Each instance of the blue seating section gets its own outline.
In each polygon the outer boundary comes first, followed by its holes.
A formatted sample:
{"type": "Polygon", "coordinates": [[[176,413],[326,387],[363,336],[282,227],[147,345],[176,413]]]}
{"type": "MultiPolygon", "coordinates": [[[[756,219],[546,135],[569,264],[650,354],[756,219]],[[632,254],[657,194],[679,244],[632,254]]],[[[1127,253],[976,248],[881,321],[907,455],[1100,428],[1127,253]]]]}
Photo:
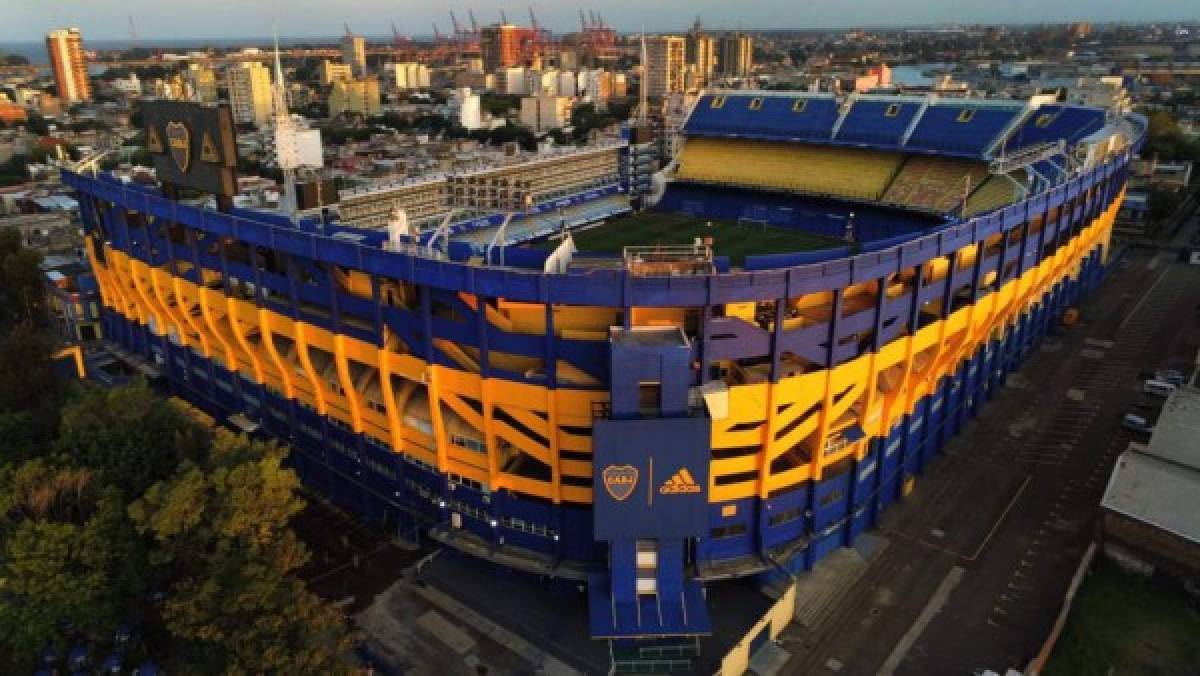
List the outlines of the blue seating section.
{"type": "MultiPolygon", "coordinates": [[[[931,102],[922,113],[920,100],[869,96],[854,100],[835,136],[834,129],[840,116],[840,101],[828,96],[808,94],[749,93],[705,95],[698,100],[683,129],[686,135],[862,146],[880,149],[931,153],[981,159],[1024,110],[1022,103],[974,105],[948,100],[931,102]],[[904,135],[911,126],[914,131],[905,144],[904,135]],[[968,118],[961,117],[964,110],[974,111],[968,118]]],[[[1105,127],[1105,112],[1099,109],[1053,104],[1036,109],[1006,141],[996,146],[1008,153],[1038,143],[1065,139],[1070,145],[1105,127]]]]}
{"type": "Polygon", "coordinates": [[[1054,104],[1038,107],[1005,144],[1006,152],[1010,153],[1017,149],[1040,143],[1065,139],[1069,145],[1103,128],[1105,124],[1105,112],[1101,109],[1054,104]]]}
{"type": "Polygon", "coordinates": [[[1023,109],[1019,106],[1009,107],[972,107],[956,105],[931,105],[926,110],[917,124],[905,147],[906,149],[921,150],[970,157],[980,157],[997,137],[1011,124],[1018,113],[1023,109]],[[971,111],[969,119],[964,119],[964,111],[971,111]]]}
{"type": "Polygon", "coordinates": [[[837,141],[876,146],[898,147],[913,118],[920,112],[921,104],[909,101],[857,100],[847,114],[836,137],[837,141]]]}
{"type": "Polygon", "coordinates": [[[787,141],[828,141],[838,116],[838,103],[832,98],[734,95],[719,97],[708,95],[699,100],[685,126],[685,132],[694,135],[712,135],[787,141]],[[713,107],[714,99],[725,99],[717,108],[713,107]],[[759,101],[757,109],[751,107],[754,101],[759,101]],[[797,104],[801,99],[806,103],[797,104]]]}

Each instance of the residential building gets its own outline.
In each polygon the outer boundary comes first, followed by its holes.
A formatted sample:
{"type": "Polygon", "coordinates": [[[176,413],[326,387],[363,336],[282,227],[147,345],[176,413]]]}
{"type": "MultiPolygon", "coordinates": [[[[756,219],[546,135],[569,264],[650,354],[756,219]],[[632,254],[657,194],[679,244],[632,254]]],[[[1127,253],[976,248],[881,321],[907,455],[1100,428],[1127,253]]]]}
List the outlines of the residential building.
{"type": "Polygon", "coordinates": [[[54,75],[58,97],[68,105],[91,100],[92,95],[80,30],[76,27],[63,30],[55,30],[47,35],[46,42],[49,59],[54,75]]]}
{"type": "Polygon", "coordinates": [[[373,78],[364,78],[352,80],[341,80],[334,82],[328,101],[330,117],[336,117],[343,114],[356,114],[368,117],[381,114],[380,90],[379,81],[373,78]]]}
{"type": "Polygon", "coordinates": [[[722,36],[718,43],[717,67],[722,76],[737,78],[746,78],[750,76],[753,68],[753,42],[750,36],[739,33],[733,33],[722,36]]]}
{"type": "Polygon", "coordinates": [[[537,96],[524,97],[521,102],[520,119],[520,124],[538,133],[564,127],[570,123],[572,108],[572,97],[544,94],[537,96]]]}
{"type": "Polygon", "coordinates": [[[654,36],[646,38],[646,53],[647,63],[643,65],[643,83],[649,96],[661,97],[673,92],[683,91],[686,66],[686,40],[679,36],[654,36]]]}
{"type": "Polygon", "coordinates": [[[353,70],[351,65],[327,60],[323,60],[320,65],[319,73],[321,84],[325,85],[329,85],[338,80],[344,80],[353,79],[353,70]]]}
{"type": "Polygon", "coordinates": [[[407,90],[426,89],[430,88],[430,70],[425,64],[410,62],[388,64],[387,70],[391,78],[394,88],[401,90],[407,90]]]}
{"type": "Polygon", "coordinates": [[[218,90],[216,73],[212,69],[195,64],[189,64],[183,75],[189,85],[193,99],[198,102],[213,103],[218,101],[218,90]]]}
{"type": "Polygon", "coordinates": [[[705,34],[698,20],[688,35],[686,47],[686,63],[695,67],[695,76],[701,88],[707,85],[711,79],[716,65],[716,39],[705,34]]]}
{"type": "Polygon", "coordinates": [[[480,46],[483,65],[483,69],[487,72],[520,64],[521,60],[523,30],[513,24],[496,24],[482,27],[480,46]]]}
{"type": "Polygon", "coordinates": [[[252,61],[246,61],[227,67],[225,73],[226,85],[235,123],[240,124],[251,124],[261,127],[269,121],[273,112],[270,71],[261,63],[252,61]]]}
{"type": "Polygon", "coordinates": [[[365,38],[349,33],[343,37],[341,44],[343,64],[350,66],[354,77],[360,78],[365,76],[366,72],[366,61],[365,38]]]}
{"type": "Polygon", "coordinates": [[[496,75],[495,89],[502,94],[511,95],[524,95],[532,93],[527,87],[526,69],[522,67],[510,67],[497,70],[496,75]]]}
{"type": "Polygon", "coordinates": [[[453,119],[461,126],[469,130],[475,130],[483,127],[480,100],[479,95],[472,93],[471,88],[462,88],[452,91],[448,99],[448,110],[453,119]]]}

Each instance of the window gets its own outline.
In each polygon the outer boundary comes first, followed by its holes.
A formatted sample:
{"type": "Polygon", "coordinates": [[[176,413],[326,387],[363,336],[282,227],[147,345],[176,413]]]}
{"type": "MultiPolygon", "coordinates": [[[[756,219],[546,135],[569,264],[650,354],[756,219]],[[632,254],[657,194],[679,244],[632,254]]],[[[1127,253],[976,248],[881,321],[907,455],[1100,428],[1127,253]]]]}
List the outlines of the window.
{"type": "Polygon", "coordinates": [[[710,531],[710,539],[718,539],[742,535],[746,533],[747,527],[745,523],[740,523],[714,528],[710,531]]]}
{"type": "Polygon", "coordinates": [[[714,109],[722,108],[725,102],[725,97],[722,96],[718,97],[714,97],[711,102],[710,107],[714,109]]]}
{"type": "Polygon", "coordinates": [[[1055,117],[1055,113],[1045,113],[1038,116],[1035,121],[1035,126],[1042,128],[1048,127],[1055,117]]]}
{"type": "Polygon", "coordinates": [[[748,106],[750,110],[759,110],[762,106],[763,100],[760,98],[754,98],[750,101],[748,106]]]}
{"type": "Polygon", "coordinates": [[[888,106],[885,112],[885,116],[890,117],[895,117],[898,115],[900,108],[900,104],[892,104],[888,106]]]}
{"type": "Polygon", "coordinates": [[[793,104],[792,111],[798,113],[804,112],[807,105],[807,99],[797,99],[793,104]]]}
{"type": "Polygon", "coordinates": [[[976,110],[968,108],[960,111],[959,115],[957,117],[957,122],[962,123],[967,123],[971,121],[975,115],[976,110]]]}

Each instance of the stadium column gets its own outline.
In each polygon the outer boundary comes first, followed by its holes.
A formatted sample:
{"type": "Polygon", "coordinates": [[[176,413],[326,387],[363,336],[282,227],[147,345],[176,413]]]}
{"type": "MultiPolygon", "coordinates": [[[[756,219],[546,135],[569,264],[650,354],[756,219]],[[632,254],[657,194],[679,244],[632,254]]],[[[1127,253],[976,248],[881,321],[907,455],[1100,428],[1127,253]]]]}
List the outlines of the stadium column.
{"type": "Polygon", "coordinates": [[[480,296],[474,296],[475,304],[475,321],[478,346],[478,361],[481,390],[481,399],[484,441],[487,454],[488,490],[497,491],[500,477],[499,458],[499,449],[493,421],[494,415],[494,401],[493,384],[490,375],[490,357],[488,345],[488,336],[487,299],[480,296]]]}
{"type": "Polygon", "coordinates": [[[824,452],[831,423],[831,410],[833,405],[832,378],[837,364],[836,353],[839,337],[841,310],[843,302],[843,288],[834,289],[827,338],[824,381],[820,414],[818,421],[817,441],[811,460],[811,471],[813,479],[819,481],[822,477],[824,452]]]}
{"type": "MultiPolygon", "coordinates": [[[[549,299],[547,291],[547,279],[544,275],[540,278],[542,287],[540,295],[543,301],[545,310],[545,330],[544,334],[545,346],[545,369],[547,380],[545,389],[548,432],[547,437],[548,449],[551,468],[551,486],[553,501],[556,506],[561,504],[562,498],[561,464],[559,450],[557,407],[557,381],[556,332],[553,305],[549,299]]],[[[484,313],[485,309],[481,304],[480,311],[484,313]]]]}
{"type": "MultiPolygon", "coordinates": [[[[194,348],[193,342],[185,328],[187,324],[187,320],[183,306],[179,301],[180,297],[178,286],[179,277],[172,273],[172,262],[178,260],[174,244],[169,234],[163,238],[167,267],[162,271],[163,275],[156,284],[160,289],[165,304],[173,314],[179,335],[179,342],[185,366],[185,372],[190,374],[193,366],[192,352],[194,348]],[[175,302],[167,302],[168,298],[175,302]]],[[[172,224],[178,226],[177,222],[172,224]]],[[[171,382],[173,388],[175,383],[171,382]]]]}
{"type": "Polygon", "coordinates": [[[200,249],[196,229],[187,228],[187,240],[192,264],[196,274],[196,282],[194,286],[195,296],[197,305],[201,311],[200,315],[193,314],[190,307],[187,315],[192,320],[193,328],[202,338],[206,346],[206,358],[209,383],[216,382],[217,356],[219,348],[215,341],[215,337],[207,331],[203,323],[203,314],[204,269],[200,257],[200,249]]]}
{"type": "MultiPolygon", "coordinates": [[[[233,377],[235,395],[240,399],[240,389],[237,383],[238,363],[236,354],[232,346],[217,328],[217,321],[214,315],[214,302],[213,296],[218,295],[220,291],[209,289],[202,284],[198,290],[202,314],[206,324],[211,333],[220,345],[225,369],[231,373],[233,377]]],[[[222,284],[225,298],[229,296],[229,279],[224,246],[218,246],[219,260],[221,266],[222,284]]]]}
{"type": "Polygon", "coordinates": [[[448,445],[441,407],[441,386],[439,374],[442,367],[436,363],[434,356],[432,329],[432,305],[431,288],[425,284],[418,286],[422,326],[422,346],[427,370],[428,394],[431,422],[433,426],[438,470],[443,473],[448,472],[448,445]]]}
{"type": "MultiPolygon", "coordinates": [[[[341,285],[333,265],[329,263],[322,266],[325,276],[325,284],[328,291],[335,368],[341,388],[341,393],[350,408],[351,426],[356,435],[362,433],[362,417],[358,393],[349,370],[347,347],[342,320],[341,303],[339,296],[341,285]]],[[[361,445],[361,438],[355,441],[361,445]]]]}
{"type": "Polygon", "coordinates": [[[874,422],[870,419],[875,408],[875,401],[878,396],[878,358],[887,303],[887,277],[876,278],[876,298],[870,343],[869,365],[867,371],[867,381],[865,385],[864,409],[867,419],[859,421],[866,437],[865,442],[861,444],[856,458],[861,459],[870,445],[872,436],[886,436],[890,430],[880,424],[882,417],[876,414],[874,422]]]}
{"type": "Polygon", "coordinates": [[[787,300],[786,292],[784,297],[775,299],[775,305],[774,322],[770,345],[771,361],[770,381],[773,387],[780,380],[781,354],[780,348],[786,316],[787,300]]]}
{"type": "Polygon", "coordinates": [[[286,366],[284,361],[276,349],[274,339],[274,313],[264,307],[260,306],[258,311],[259,327],[263,346],[278,370],[283,386],[283,393],[291,404],[295,398],[293,383],[294,372],[286,366]]]}

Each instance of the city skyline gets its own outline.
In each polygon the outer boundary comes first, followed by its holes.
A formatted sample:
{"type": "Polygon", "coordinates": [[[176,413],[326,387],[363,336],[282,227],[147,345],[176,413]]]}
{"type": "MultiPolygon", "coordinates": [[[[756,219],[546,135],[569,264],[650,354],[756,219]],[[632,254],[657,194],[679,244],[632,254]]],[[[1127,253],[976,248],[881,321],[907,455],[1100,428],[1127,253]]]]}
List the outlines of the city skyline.
{"type": "MultiPolygon", "coordinates": [[[[443,33],[451,33],[449,11],[455,11],[461,24],[468,23],[467,11],[471,8],[482,25],[497,22],[503,9],[513,23],[527,24],[529,19],[526,6],[487,2],[430,8],[418,3],[365,0],[350,6],[332,6],[321,0],[270,0],[249,4],[225,0],[217,0],[201,5],[179,5],[137,0],[122,3],[118,12],[111,4],[66,0],[50,5],[30,2],[7,8],[10,20],[0,30],[0,41],[36,41],[53,28],[79,26],[87,38],[99,40],[128,40],[131,35],[130,16],[140,39],[257,38],[267,34],[274,21],[281,35],[323,37],[341,33],[343,22],[363,35],[386,35],[394,21],[402,34],[429,36],[435,22],[443,33]],[[242,17],[231,29],[229,16],[242,17]]],[[[876,0],[863,0],[801,8],[782,0],[771,0],[746,7],[706,0],[687,3],[671,2],[650,7],[627,0],[613,2],[534,6],[540,23],[559,33],[579,29],[578,9],[597,9],[610,25],[623,32],[683,30],[697,14],[714,29],[829,29],[856,26],[912,25],[958,23],[1024,23],[1084,21],[1099,22],[1127,21],[1132,22],[1191,20],[1200,15],[1200,0],[1181,2],[1158,0],[1102,2],[1091,0],[1059,3],[1051,7],[1035,0],[994,3],[981,0],[907,0],[889,3],[876,0]]]]}

